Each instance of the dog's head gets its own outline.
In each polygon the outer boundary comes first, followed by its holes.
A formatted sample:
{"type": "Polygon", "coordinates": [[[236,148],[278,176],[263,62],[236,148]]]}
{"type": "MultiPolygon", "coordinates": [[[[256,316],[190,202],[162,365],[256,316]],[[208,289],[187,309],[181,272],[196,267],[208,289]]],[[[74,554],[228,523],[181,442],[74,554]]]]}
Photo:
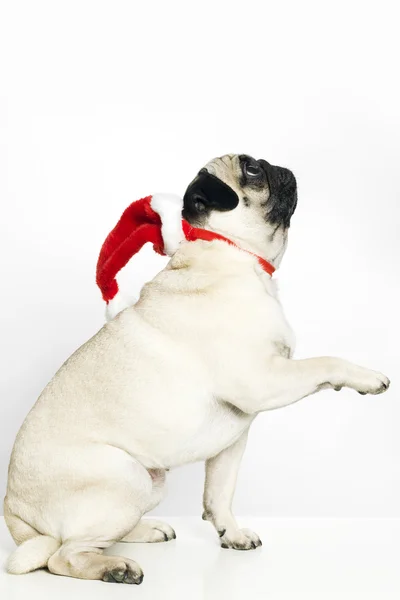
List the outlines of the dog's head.
{"type": "Polygon", "coordinates": [[[288,169],[272,165],[264,160],[257,160],[247,155],[226,155],[211,161],[202,169],[188,187],[184,196],[183,216],[191,225],[215,231],[237,242],[247,249],[257,252],[278,266],[286,248],[288,228],[297,203],[296,177],[288,169]]]}

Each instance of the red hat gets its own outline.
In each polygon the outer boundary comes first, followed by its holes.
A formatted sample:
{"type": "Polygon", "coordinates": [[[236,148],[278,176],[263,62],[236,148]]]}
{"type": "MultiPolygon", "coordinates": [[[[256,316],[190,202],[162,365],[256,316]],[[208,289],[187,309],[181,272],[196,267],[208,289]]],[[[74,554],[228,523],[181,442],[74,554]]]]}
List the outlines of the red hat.
{"type": "MultiPolygon", "coordinates": [[[[222,240],[237,247],[235,243],[222,235],[206,230],[193,227],[186,221],[182,219],[183,200],[178,196],[170,194],[155,194],[134,202],[125,210],[117,224],[107,237],[101,249],[97,264],[96,281],[107,304],[106,316],[109,321],[131,304],[121,294],[116,279],[117,274],[142,247],[147,242],[152,243],[155,251],[162,255],[173,256],[182,241],[194,241],[199,239],[209,241],[216,240],[222,240]]],[[[260,256],[252,255],[256,257],[263,270],[271,275],[276,268],[260,256]]]]}
{"type": "Polygon", "coordinates": [[[183,202],[179,196],[170,194],[155,194],[134,202],[125,210],[117,224],[107,237],[101,249],[97,264],[96,275],[96,282],[100,289],[103,298],[107,303],[106,317],[108,321],[129,305],[119,290],[116,278],[117,274],[142,247],[147,242],[152,243],[155,251],[160,254],[171,256],[177,249],[181,241],[185,238],[182,227],[182,214],[183,202]]]}

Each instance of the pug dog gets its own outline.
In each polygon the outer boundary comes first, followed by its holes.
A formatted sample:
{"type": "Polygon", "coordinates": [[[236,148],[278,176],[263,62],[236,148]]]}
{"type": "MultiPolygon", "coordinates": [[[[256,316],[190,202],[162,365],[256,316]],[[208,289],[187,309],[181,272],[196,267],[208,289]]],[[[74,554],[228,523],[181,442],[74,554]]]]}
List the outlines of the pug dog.
{"type": "Polygon", "coordinates": [[[227,155],[210,161],[192,182],[184,195],[183,216],[190,224],[219,234],[234,242],[198,240],[181,244],[163,271],[144,287],[137,303],[120,313],[66,361],[44,390],[18,433],[11,457],[4,509],[6,522],[18,547],[7,562],[9,573],[24,573],[46,566],[51,573],[79,578],[139,585],[144,577],[139,564],[125,557],[103,555],[103,550],[116,542],[162,542],[176,538],[173,529],[161,521],[141,518],[162,500],[167,470],[193,461],[205,461],[204,518],[214,525],[222,547],[248,551],[262,545],[256,532],[239,528],[231,509],[238,471],[251,423],[260,412],[287,406],[323,389],[349,387],[362,394],[380,394],[389,388],[387,376],[332,356],[293,360],[294,338],[279,301],[273,278],[261,267],[259,257],[278,267],[286,250],[290,222],[297,203],[296,181],[291,171],[245,155],[227,155]]]}

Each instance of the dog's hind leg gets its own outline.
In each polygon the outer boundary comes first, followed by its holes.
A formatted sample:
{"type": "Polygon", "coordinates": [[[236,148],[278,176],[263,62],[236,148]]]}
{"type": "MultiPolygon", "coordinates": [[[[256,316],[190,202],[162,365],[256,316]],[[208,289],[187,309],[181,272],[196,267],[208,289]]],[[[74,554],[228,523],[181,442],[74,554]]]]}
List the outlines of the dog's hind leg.
{"type": "Polygon", "coordinates": [[[30,539],[39,535],[39,532],[17,516],[13,514],[8,507],[7,496],[4,502],[4,518],[11,535],[17,545],[19,545],[24,542],[30,539]]]}
{"type": "Polygon", "coordinates": [[[176,534],[172,527],[165,523],[154,519],[145,519],[140,521],[136,527],[126,536],[120,541],[124,542],[153,543],[169,541],[176,538],[176,534]]]}
{"type": "Polygon", "coordinates": [[[103,550],[118,540],[104,539],[101,535],[100,538],[93,539],[73,540],[62,545],[60,549],[49,559],[48,566],[49,571],[55,574],[84,579],[97,580],[102,580],[106,582],[124,583],[131,584],[140,584],[143,579],[143,573],[140,567],[135,561],[119,556],[106,556],[102,554],[103,550]]]}
{"type": "Polygon", "coordinates": [[[132,560],[119,556],[105,556],[102,551],[124,537],[140,519],[142,511],[135,509],[133,501],[126,493],[121,495],[121,490],[115,490],[116,494],[110,493],[110,489],[107,484],[107,489],[96,488],[87,490],[75,500],[76,509],[73,519],[69,516],[63,543],[57,552],[50,557],[47,565],[50,572],[55,574],[85,579],[101,580],[109,582],[128,583],[141,583],[143,576],[140,566],[132,560]]]}
{"type": "MultiPolygon", "coordinates": [[[[167,524],[157,520],[151,519],[142,519],[134,528],[130,533],[120,541],[125,542],[152,543],[168,541],[176,538],[175,530],[167,524]]],[[[149,503],[145,511],[148,512],[157,506],[163,498],[165,494],[165,470],[159,469],[150,469],[149,471],[152,481],[152,492],[149,503]]]]}
{"type": "Polygon", "coordinates": [[[149,504],[152,492],[152,482],[149,474],[144,467],[133,460],[128,473],[124,478],[119,473],[117,478],[106,472],[104,480],[97,481],[95,485],[84,486],[81,492],[77,492],[70,497],[62,524],[62,545],[48,561],[48,570],[55,574],[85,579],[94,579],[117,583],[140,584],[143,578],[142,570],[135,561],[119,556],[104,555],[103,550],[126,536],[136,525],[149,504]]]}

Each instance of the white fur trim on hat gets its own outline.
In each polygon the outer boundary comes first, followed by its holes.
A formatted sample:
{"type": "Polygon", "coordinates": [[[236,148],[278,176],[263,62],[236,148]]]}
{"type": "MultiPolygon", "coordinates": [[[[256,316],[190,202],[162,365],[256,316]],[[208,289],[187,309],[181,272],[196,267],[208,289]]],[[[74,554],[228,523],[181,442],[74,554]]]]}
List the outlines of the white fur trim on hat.
{"type": "Polygon", "coordinates": [[[171,257],[176,251],[181,243],[185,238],[182,228],[182,221],[183,199],[176,195],[172,194],[159,193],[152,196],[150,203],[152,209],[159,214],[161,219],[162,235],[164,243],[164,253],[171,257]]]}
{"type": "Polygon", "coordinates": [[[119,290],[116,295],[107,303],[106,308],[106,322],[110,321],[118,314],[126,308],[132,305],[134,302],[125,297],[119,290]]]}

